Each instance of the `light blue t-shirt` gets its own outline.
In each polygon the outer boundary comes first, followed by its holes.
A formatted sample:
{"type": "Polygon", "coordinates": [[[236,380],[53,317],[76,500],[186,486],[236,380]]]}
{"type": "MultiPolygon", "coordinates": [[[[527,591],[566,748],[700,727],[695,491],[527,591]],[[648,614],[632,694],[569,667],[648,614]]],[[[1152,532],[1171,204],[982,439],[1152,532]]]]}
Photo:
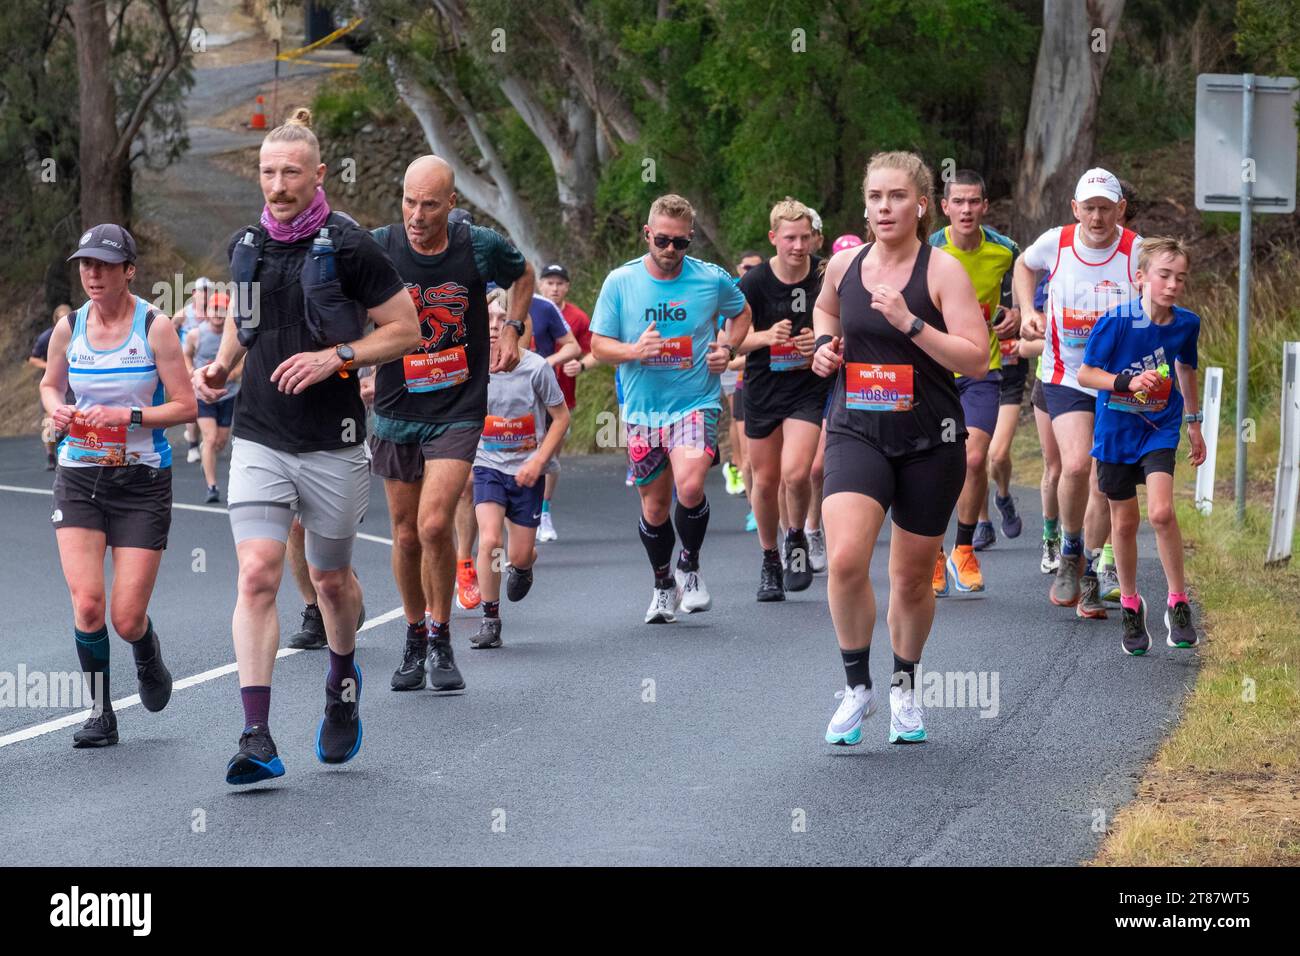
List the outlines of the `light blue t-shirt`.
{"type": "Polygon", "coordinates": [[[706,361],[710,343],[716,339],[715,316],[733,318],[742,312],[747,302],[729,273],[715,265],[687,256],[676,279],[659,281],[650,275],[641,257],[628,262],[608,274],[592,314],[590,331],[628,343],[635,342],[652,320],[665,342],[665,352],[655,360],[624,362],[619,368],[627,422],[661,428],[698,409],[720,408],[720,376],[709,374],[706,361]]]}

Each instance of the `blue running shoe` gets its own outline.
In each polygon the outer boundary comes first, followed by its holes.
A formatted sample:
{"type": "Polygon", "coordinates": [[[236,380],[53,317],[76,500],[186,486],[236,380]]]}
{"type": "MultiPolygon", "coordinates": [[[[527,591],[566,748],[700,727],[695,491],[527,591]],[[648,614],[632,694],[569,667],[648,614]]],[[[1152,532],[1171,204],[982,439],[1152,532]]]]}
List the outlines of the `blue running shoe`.
{"type": "Polygon", "coordinates": [[[745,525],[745,532],[756,532],[757,528],[756,517],[751,509],[746,518],[745,525]]]}
{"type": "Polygon", "coordinates": [[[336,693],[326,684],[326,698],[325,713],[318,728],[316,751],[319,761],[329,764],[342,764],[353,758],[359,750],[362,742],[362,725],[359,715],[359,701],[362,683],[360,668],[354,662],[355,682],[351,687],[346,679],[341,690],[336,693]]]}
{"type": "Polygon", "coordinates": [[[285,770],[267,726],[263,725],[252,725],[241,734],[238,753],[228,762],[226,779],[228,784],[239,786],[251,784],[282,776],[285,770]]]}
{"type": "Polygon", "coordinates": [[[991,522],[985,521],[977,521],[976,527],[973,534],[972,545],[975,551],[983,551],[995,543],[997,539],[991,522]]]}
{"type": "Polygon", "coordinates": [[[861,730],[862,721],[874,711],[875,702],[873,690],[862,685],[854,687],[846,687],[834,695],[841,702],[829,723],[825,735],[826,743],[851,746],[860,743],[862,735],[861,730]]]}
{"type": "Polygon", "coordinates": [[[1018,514],[1014,499],[1010,496],[1005,498],[995,493],[995,503],[1001,515],[1001,523],[1003,535],[1009,539],[1017,538],[1021,533],[1023,526],[1022,520],[1018,514]]]}

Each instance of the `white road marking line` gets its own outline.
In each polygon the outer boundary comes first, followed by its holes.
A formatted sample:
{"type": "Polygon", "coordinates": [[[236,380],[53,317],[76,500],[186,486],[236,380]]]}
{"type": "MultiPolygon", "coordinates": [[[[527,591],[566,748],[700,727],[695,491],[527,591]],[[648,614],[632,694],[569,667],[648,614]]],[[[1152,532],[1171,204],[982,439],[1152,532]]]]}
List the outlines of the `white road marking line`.
{"type": "MultiPolygon", "coordinates": [[[[0,748],[27,740],[82,723],[91,716],[91,710],[87,709],[22,729],[0,737],[0,748]]],[[[231,663],[174,681],[173,692],[208,682],[237,671],[237,664],[231,663]]],[[[357,634],[381,625],[404,615],[404,609],[400,606],[375,618],[368,619],[359,630],[357,634]]],[[[113,701],[113,709],[119,712],[141,703],[139,695],[135,694],[113,701]]],[[[277,660],[305,652],[301,649],[281,648],[276,655],[277,660]]]]}
{"type": "MultiPolygon", "coordinates": [[[[88,709],[22,729],[0,737],[0,748],[24,741],[82,723],[92,715],[88,709]]],[[[231,663],[174,681],[173,692],[211,681],[223,676],[237,672],[237,663],[231,663]]],[[[375,618],[367,619],[357,634],[404,616],[404,608],[399,606],[375,618]]],[[[0,485],[0,491],[42,495],[52,495],[52,490],[8,485],[0,485]]],[[[173,503],[173,508],[226,515],[226,509],[207,506],[173,503]]],[[[134,694],[112,702],[115,711],[127,709],[140,703],[140,695],[134,694]]],[[[391,539],[358,533],[357,538],[391,546],[391,539]]],[[[282,648],[276,654],[277,660],[302,653],[302,649],[282,648]]]]}

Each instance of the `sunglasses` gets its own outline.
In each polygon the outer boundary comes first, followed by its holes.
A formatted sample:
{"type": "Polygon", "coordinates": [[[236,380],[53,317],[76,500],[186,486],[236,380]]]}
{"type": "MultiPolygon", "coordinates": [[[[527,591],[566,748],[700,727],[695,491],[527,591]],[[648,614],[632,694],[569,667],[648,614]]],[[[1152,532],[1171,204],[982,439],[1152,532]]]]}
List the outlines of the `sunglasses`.
{"type": "MultiPolygon", "coordinates": [[[[692,241],[690,237],[670,237],[659,235],[653,235],[653,242],[656,248],[663,249],[667,248],[670,244],[674,249],[679,251],[688,248],[692,241]]],[[[647,229],[646,234],[647,238],[651,238],[647,229]]]]}

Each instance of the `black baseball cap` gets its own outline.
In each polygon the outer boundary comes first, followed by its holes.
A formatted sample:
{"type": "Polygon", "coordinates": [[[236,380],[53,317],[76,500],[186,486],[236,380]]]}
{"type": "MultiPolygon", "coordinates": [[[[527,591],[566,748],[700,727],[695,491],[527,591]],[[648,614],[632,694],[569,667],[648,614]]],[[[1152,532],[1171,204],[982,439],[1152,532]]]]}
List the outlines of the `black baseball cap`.
{"type": "Polygon", "coordinates": [[[568,282],[570,279],[568,272],[562,265],[556,264],[550,264],[543,269],[539,278],[544,278],[552,276],[557,276],[568,282]]]}
{"type": "Polygon", "coordinates": [[[135,240],[125,228],[111,223],[106,223],[95,226],[83,234],[79,241],[77,250],[66,261],[82,258],[91,258],[110,263],[136,262],[137,254],[135,240]]]}
{"type": "Polygon", "coordinates": [[[458,207],[452,209],[448,215],[448,223],[458,223],[463,222],[468,225],[473,225],[473,216],[468,210],[458,207]]]}

